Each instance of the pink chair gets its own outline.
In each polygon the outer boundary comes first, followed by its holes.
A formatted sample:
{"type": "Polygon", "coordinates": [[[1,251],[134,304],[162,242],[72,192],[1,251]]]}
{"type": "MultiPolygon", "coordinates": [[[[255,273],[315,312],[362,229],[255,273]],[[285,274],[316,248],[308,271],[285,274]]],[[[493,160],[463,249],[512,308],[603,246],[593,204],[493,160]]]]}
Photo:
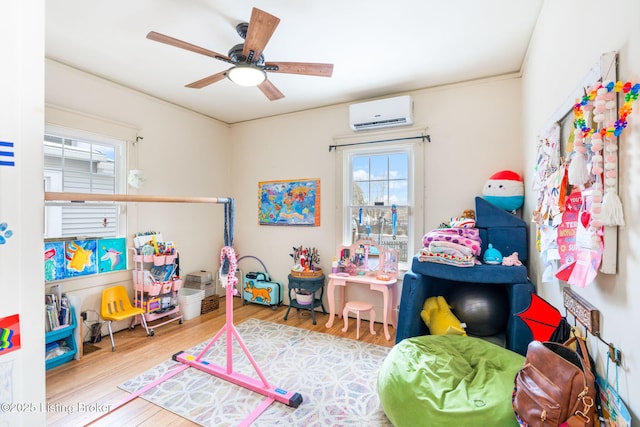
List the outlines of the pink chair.
{"type": "Polygon", "coordinates": [[[360,331],[360,313],[363,312],[369,311],[370,333],[373,335],[377,334],[374,329],[375,313],[372,304],[366,302],[358,301],[350,301],[346,303],[343,311],[344,325],[342,332],[347,332],[348,328],[348,313],[351,312],[356,315],[356,339],[359,339],[360,331]]]}

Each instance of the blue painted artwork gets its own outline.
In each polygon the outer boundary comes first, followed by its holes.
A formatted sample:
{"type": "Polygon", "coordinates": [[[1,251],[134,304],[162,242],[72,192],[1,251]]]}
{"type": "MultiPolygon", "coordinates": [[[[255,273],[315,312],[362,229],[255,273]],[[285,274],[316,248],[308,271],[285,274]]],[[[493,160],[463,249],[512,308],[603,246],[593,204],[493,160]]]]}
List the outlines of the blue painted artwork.
{"type": "Polygon", "coordinates": [[[83,276],[97,273],[97,240],[74,240],[66,242],[65,249],[66,273],[66,277],[72,277],[83,276]]]}
{"type": "Polygon", "coordinates": [[[46,281],[60,280],[66,278],[65,259],[65,244],[61,241],[56,242],[45,242],[44,247],[44,273],[46,281]]]}
{"type": "Polygon", "coordinates": [[[14,155],[14,142],[0,141],[0,166],[9,166],[11,167],[15,166],[14,155]]]}
{"type": "Polygon", "coordinates": [[[8,228],[8,224],[6,222],[2,222],[1,224],[0,222],[0,244],[4,244],[6,243],[8,238],[12,237],[13,233],[13,231],[8,228]]]}
{"type": "Polygon", "coordinates": [[[100,273],[104,273],[126,269],[126,238],[114,238],[110,239],[104,239],[98,240],[98,269],[100,273]]]}

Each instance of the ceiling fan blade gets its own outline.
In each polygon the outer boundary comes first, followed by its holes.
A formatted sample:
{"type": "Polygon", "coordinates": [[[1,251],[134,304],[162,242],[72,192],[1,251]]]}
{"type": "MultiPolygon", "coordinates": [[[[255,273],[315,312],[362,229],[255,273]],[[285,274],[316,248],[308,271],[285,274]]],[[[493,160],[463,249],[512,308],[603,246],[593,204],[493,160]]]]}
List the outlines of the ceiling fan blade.
{"type": "Polygon", "coordinates": [[[278,100],[284,98],[284,94],[283,94],[268,80],[263,81],[258,87],[267,98],[271,101],[278,100]]]}
{"type": "Polygon", "coordinates": [[[148,39],[180,48],[217,59],[232,63],[231,59],[226,55],[221,54],[192,44],[154,31],[150,31],[146,36],[148,39]]]}
{"type": "Polygon", "coordinates": [[[266,45],[270,39],[280,21],[280,19],[266,12],[254,7],[252,13],[244,43],[243,54],[245,57],[249,58],[249,63],[259,59],[266,45]],[[253,52],[251,56],[249,55],[253,52]]]}
{"type": "Polygon", "coordinates": [[[287,62],[267,62],[265,66],[266,71],[280,73],[295,74],[328,77],[332,77],[333,68],[333,64],[319,63],[288,62],[287,62]],[[270,69],[270,67],[277,67],[277,70],[270,69]]]}
{"type": "Polygon", "coordinates": [[[186,87],[199,89],[214,83],[218,82],[226,77],[227,70],[211,75],[202,79],[186,85],[186,87]]]}

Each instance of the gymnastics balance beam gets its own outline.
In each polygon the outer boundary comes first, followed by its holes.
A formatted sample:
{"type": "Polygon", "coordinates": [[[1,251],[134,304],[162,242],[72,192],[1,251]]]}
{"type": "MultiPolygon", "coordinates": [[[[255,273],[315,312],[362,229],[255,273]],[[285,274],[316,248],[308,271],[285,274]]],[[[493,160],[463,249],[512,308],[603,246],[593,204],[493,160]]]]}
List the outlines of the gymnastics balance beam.
{"type": "Polygon", "coordinates": [[[229,372],[223,366],[212,364],[206,361],[197,360],[195,356],[183,352],[179,352],[173,356],[173,360],[184,364],[227,381],[243,387],[291,407],[296,408],[301,404],[303,400],[301,394],[287,391],[269,384],[264,381],[236,372],[229,372]]]}

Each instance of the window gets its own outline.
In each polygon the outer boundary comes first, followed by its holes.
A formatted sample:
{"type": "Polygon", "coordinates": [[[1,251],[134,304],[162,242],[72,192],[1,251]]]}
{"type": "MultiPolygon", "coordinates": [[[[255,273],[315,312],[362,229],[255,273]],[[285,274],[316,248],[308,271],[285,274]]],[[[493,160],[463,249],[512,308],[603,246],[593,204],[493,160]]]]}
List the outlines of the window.
{"type": "MultiPolygon", "coordinates": [[[[123,179],[125,143],[117,140],[62,128],[47,126],[44,137],[44,191],[110,194],[122,193],[123,179]]],[[[118,204],[105,202],[99,203],[78,203],[51,205],[45,206],[45,238],[90,237],[115,237],[124,235],[124,223],[118,204]]]]}
{"type": "Polygon", "coordinates": [[[363,237],[369,237],[379,244],[398,250],[400,269],[407,269],[414,253],[416,228],[415,213],[415,200],[421,200],[421,196],[416,194],[416,189],[421,189],[416,184],[416,172],[423,169],[416,167],[416,159],[421,162],[422,151],[415,148],[423,144],[395,144],[393,145],[369,145],[365,148],[346,149],[342,150],[344,195],[343,218],[343,232],[342,241],[346,244],[351,244],[363,237]]]}

